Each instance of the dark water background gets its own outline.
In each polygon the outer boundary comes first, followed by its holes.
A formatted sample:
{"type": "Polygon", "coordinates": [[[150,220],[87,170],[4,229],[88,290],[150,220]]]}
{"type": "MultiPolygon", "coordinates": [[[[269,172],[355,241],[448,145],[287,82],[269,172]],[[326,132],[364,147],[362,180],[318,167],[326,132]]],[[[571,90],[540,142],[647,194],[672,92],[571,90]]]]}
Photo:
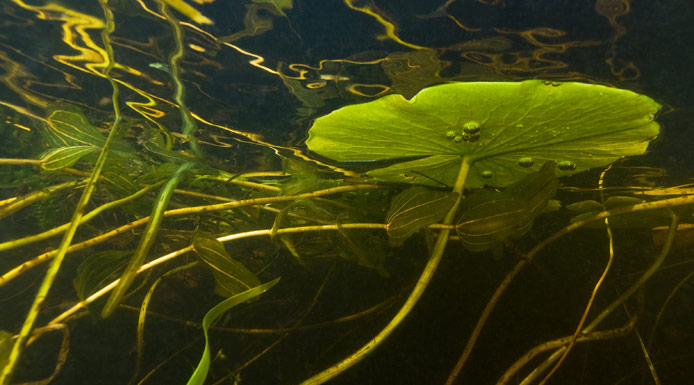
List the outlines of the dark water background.
{"type": "MultiPolygon", "coordinates": [[[[289,157],[292,149],[304,150],[303,141],[313,119],[345,105],[368,101],[391,92],[412,96],[425,87],[449,81],[516,81],[535,78],[608,84],[647,95],[664,105],[658,119],[664,132],[644,156],[620,162],[607,184],[617,187],[638,184],[659,187],[690,183],[694,166],[694,70],[694,3],[689,0],[479,0],[437,1],[295,0],[280,11],[271,1],[221,0],[197,8],[216,22],[208,26],[184,25],[186,55],[181,64],[188,108],[208,124],[198,121],[203,148],[215,165],[231,172],[279,170],[273,151],[289,157]],[[396,28],[394,36],[382,37],[386,28],[375,16],[396,28]],[[262,135],[263,146],[248,139],[255,134],[262,135]]],[[[101,47],[100,27],[80,30],[80,22],[104,20],[97,1],[58,1],[54,7],[42,7],[43,3],[0,0],[0,141],[0,158],[35,158],[44,148],[18,145],[35,141],[31,130],[50,108],[69,104],[80,108],[95,126],[105,128],[113,118],[110,84],[92,69],[90,41],[101,47]]],[[[594,284],[606,262],[607,237],[604,230],[583,229],[548,247],[536,265],[521,273],[497,307],[457,383],[492,385],[513,361],[535,345],[573,332],[594,284]]],[[[511,255],[471,254],[451,242],[436,277],[419,304],[391,340],[370,357],[332,382],[336,384],[439,384],[445,381],[492,291],[517,260],[511,255]]],[[[348,262],[301,268],[283,250],[274,270],[282,272],[281,294],[250,305],[246,312],[224,318],[222,326],[269,329],[289,326],[311,302],[327,274],[325,290],[305,322],[315,324],[357,312],[391,298],[401,302],[426,262],[427,246],[421,237],[392,252],[386,265],[390,278],[348,262]]],[[[213,355],[222,348],[226,358],[217,358],[209,377],[220,380],[280,338],[280,343],[241,372],[241,384],[295,384],[347,356],[377,332],[398,308],[393,305],[358,321],[292,332],[263,334],[214,331],[213,355]]],[[[179,112],[172,103],[172,83],[167,72],[150,64],[165,63],[175,44],[168,23],[143,8],[156,13],[155,1],[113,1],[116,28],[112,36],[124,102],[144,102],[141,91],[153,96],[161,124],[179,127],[179,112]]],[[[138,378],[162,364],[144,384],[185,383],[202,350],[200,327],[182,325],[179,320],[197,322],[219,299],[210,295],[212,283],[203,280],[187,288],[178,281],[163,289],[153,309],[171,318],[154,317],[149,321],[142,369],[138,378]]],[[[127,384],[134,368],[136,311],[131,309],[104,321],[87,316],[71,322],[70,355],[54,384],[127,384]]],[[[550,382],[556,384],[653,384],[636,337],[632,333],[624,338],[578,345],[550,382]]],[[[691,278],[671,299],[649,352],[663,384],[685,384],[694,376],[694,289],[691,278]]],[[[615,231],[616,265],[595,307],[605,306],[659,253],[650,229],[615,231]]],[[[647,338],[657,312],[677,283],[693,271],[691,245],[674,249],[663,270],[648,283],[640,333],[647,338]]],[[[15,331],[20,327],[31,296],[41,277],[40,271],[0,290],[0,329],[15,331]]],[[[28,380],[50,375],[58,342],[47,340],[28,349],[19,377],[28,380]]],[[[514,242],[517,249],[527,250],[568,223],[570,215],[562,211],[539,219],[530,235],[514,242]]],[[[59,276],[42,323],[75,301],[70,273],[59,276]]],[[[595,188],[601,169],[562,179],[564,186],[595,188]]],[[[31,229],[0,222],[3,241],[32,233],[31,229]]],[[[595,198],[593,192],[579,193],[562,189],[556,198],[566,203],[595,198]]],[[[29,257],[0,252],[2,272],[29,257]]],[[[603,326],[607,329],[623,325],[627,317],[622,309],[603,326]]],[[[20,193],[19,186],[3,186],[1,199],[20,193]]],[[[239,253],[251,253],[257,245],[250,241],[237,246],[239,253]]],[[[124,105],[124,114],[134,120],[143,118],[124,105]]],[[[64,271],[74,271],[80,261],[68,260],[64,271]]],[[[31,256],[44,251],[28,248],[19,250],[31,256]]],[[[629,311],[636,311],[636,301],[629,301],[629,311]]]]}

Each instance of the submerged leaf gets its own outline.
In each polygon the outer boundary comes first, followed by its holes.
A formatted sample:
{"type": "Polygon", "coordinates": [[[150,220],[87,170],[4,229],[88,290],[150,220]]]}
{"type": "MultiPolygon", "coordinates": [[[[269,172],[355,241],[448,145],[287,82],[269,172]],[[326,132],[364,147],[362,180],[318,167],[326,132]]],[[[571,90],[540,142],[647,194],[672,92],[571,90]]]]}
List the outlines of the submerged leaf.
{"type": "Polygon", "coordinates": [[[402,192],[393,198],[386,222],[388,235],[391,241],[395,245],[400,245],[415,232],[422,228],[440,221],[452,207],[458,197],[457,193],[432,190],[422,187],[413,187],[402,192]]]}
{"type": "Polygon", "coordinates": [[[84,156],[100,149],[94,146],[71,146],[69,147],[62,147],[51,150],[42,157],[41,168],[47,171],[56,171],[71,166],[84,156]]]}
{"type": "Polygon", "coordinates": [[[608,164],[624,156],[643,154],[649,144],[659,133],[659,126],[653,120],[660,106],[650,98],[633,92],[599,85],[528,80],[521,82],[486,82],[452,83],[427,88],[408,101],[400,95],[389,95],[368,103],[346,106],[316,120],[310,130],[307,145],[311,151],[340,162],[366,162],[389,160],[404,162],[369,171],[368,175],[383,181],[432,185],[440,185],[439,181],[452,186],[458,173],[461,157],[467,157],[471,167],[465,187],[476,188],[486,186],[504,187],[521,179],[547,161],[557,161],[557,173],[561,176],[608,164]]]}
{"type": "Polygon", "coordinates": [[[215,290],[218,295],[225,297],[229,297],[259,285],[260,281],[256,275],[248,269],[245,265],[229,256],[222,243],[211,237],[203,234],[197,234],[194,239],[193,243],[193,247],[200,259],[210,268],[215,279],[215,290]]]}
{"type": "MultiPolygon", "coordinates": [[[[46,120],[46,124],[42,128],[42,133],[47,142],[53,147],[86,146],[93,146],[101,148],[106,143],[106,136],[99,131],[96,127],[91,124],[81,111],[55,110],[50,113],[46,120]]],[[[132,156],[135,152],[133,148],[125,141],[121,139],[117,139],[112,142],[110,156],[132,156]]]]}
{"type": "Polygon", "coordinates": [[[544,211],[548,201],[555,195],[559,183],[554,173],[554,162],[546,162],[540,170],[509,186],[502,192],[483,190],[472,193],[461,202],[461,213],[456,226],[456,230],[464,246],[469,250],[474,252],[483,251],[493,247],[509,237],[520,237],[530,230],[533,220],[544,211]]]}
{"type": "Polygon", "coordinates": [[[210,365],[210,352],[208,332],[209,327],[225,312],[235,306],[254,298],[268,290],[278,282],[279,278],[274,280],[254,287],[225,300],[215,306],[205,314],[202,324],[205,341],[205,345],[203,354],[194,372],[188,380],[187,385],[203,385],[210,365]]]}
{"type": "MultiPolygon", "coordinates": [[[[103,287],[112,281],[118,278],[127,264],[133,251],[111,250],[94,253],[79,264],[76,277],[73,281],[74,288],[80,300],[84,300],[103,287]]],[[[90,304],[90,312],[96,313],[92,307],[94,304],[90,304]]]]}
{"type": "Polygon", "coordinates": [[[532,220],[528,207],[526,203],[502,193],[484,190],[473,194],[463,200],[461,207],[463,211],[457,222],[456,230],[465,248],[474,252],[484,251],[498,244],[507,238],[521,236],[529,230],[532,220]]]}

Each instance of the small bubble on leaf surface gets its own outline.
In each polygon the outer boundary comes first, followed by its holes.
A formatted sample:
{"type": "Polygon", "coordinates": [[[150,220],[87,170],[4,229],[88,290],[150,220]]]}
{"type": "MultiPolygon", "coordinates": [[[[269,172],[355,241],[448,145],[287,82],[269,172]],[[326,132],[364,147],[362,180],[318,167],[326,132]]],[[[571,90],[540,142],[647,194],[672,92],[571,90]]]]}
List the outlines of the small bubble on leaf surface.
{"type": "Polygon", "coordinates": [[[463,139],[467,142],[476,142],[478,139],[479,141],[480,135],[478,134],[467,134],[467,133],[463,135],[463,139]]]}
{"type": "Polygon", "coordinates": [[[518,164],[522,167],[526,168],[530,167],[534,165],[534,162],[532,158],[528,157],[524,157],[520,159],[519,158],[518,164]]]}
{"type": "Polygon", "coordinates": [[[481,127],[479,123],[472,121],[464,124],[463,128],[463,132],[467,134],[475,134],[479,132],[481,127]]]}
{"type": "Polygon", "coordinates": [[[562,161],[557,163],[557,166],[560,170],[567,171],[576,169],[577,165],[573,162],[569,161],[562,161]]]}

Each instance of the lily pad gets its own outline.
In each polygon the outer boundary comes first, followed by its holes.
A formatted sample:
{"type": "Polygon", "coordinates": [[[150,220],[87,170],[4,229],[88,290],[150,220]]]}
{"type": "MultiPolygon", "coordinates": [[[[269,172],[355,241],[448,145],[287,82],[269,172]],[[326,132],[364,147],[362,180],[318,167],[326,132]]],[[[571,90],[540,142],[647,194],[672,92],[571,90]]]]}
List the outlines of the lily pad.
{"type": "Polygon", "coordinates": [[[530,80],[521,82],[474,82],[445,84],[426,88],[409,100],[400,95],[389,95],[368,103],[346,106],[316,120],[309,131],[308,148],[316,154],[341,162],[362,162],[389,161],[390,166],[372,169],[366,174],[380,181],[421,184],[440,187],[442,183],[452,186],[458,173],[461,157],[466,157],[472,166],[466,184],[468,188],[488,186],[504,187],[539,169],[547,161],[556,161],[557,175],[562,176],[605,165],[625,156],[645,153],[649,142],[658,136],[660,129],[654,118],[661,106],[648,97],[626,90],[591,84],[530,80]]]}

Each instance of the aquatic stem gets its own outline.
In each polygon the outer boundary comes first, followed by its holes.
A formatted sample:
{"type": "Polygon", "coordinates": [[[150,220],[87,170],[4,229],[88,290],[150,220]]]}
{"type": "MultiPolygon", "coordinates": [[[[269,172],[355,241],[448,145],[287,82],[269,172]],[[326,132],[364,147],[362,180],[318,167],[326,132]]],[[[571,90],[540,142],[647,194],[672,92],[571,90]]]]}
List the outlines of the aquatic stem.
{"type": "MultiPolygon", "coordinates": [[[[164,216],[171,216],[200,214],[208,212],[227,210],[240,207],[259,205],[264,205],[290,201],[302,198],[316,197],[347,192],[354,191],[379,189],[383,187],[376,185],[350,185],[330,188],[301,194],[273,197],[266,197],[235,201],[218,204],[206,205],[164,211],[164,216]]],[[[96,245],[116,236],[124,233],[135,228],[146,224],[150,220],[150,216],[144,217],[92,238],[70,246],[67,251],[68,253],[78,251],[96,245]]],[[[56,255],[56,250],[52,250],[23,263],[0,276],[0,287],[21,274],[38,265],[52,258],[56,255]]]]}
{"type": "MultiPolygon", "coordinates": [[[[582,336],[589,333],[596,327],[610,314],[636,292],[658,269],[668,254],[672,245],[679,221],[679,217],[675,214],[671,213],[672,217],[666,240],[660,253],[648,269],[624,292],[609,305],[588,325],[581,331],[582,336]]],[[[529,374],[520,384],[527,385],[531,383],[561,357],[566,349],[566,346],[558,349],[549,357],[529,374]]]]}
{"type": "Polygon", "coordinates": [[[122,299],[135,277],[137,270],[142,264],[148,254],[150,249],[154,242],[156,234],[164,217],[164,213],[172,195],[175,187],[186,172],[193,167],[193,163],[185,163],[179,167],[167,182],[158,195],[151,212],[150,218],[140,240],[139,244],[121,277],[119,286],[111,295],[102,309],[101,315],[104,319],[111,315],[122,299]]]}
{"type": "Polygon", "coordinates": [[[72,187],[83,187],[83,182],[72,181],[51,186],[32,192],[20,197],[15,197],[0,201],[0,219],[9,216],[17,211],[49,196],[53,193],[60,190],[72,187]]]}
{"type": "Polygon", "coordinates": [[[32,159],[26,159],[4,158],[0,158],[0,164],[11,165],[29,165],[40,166],[43,162],[44,161],[32,159]]]}
{"type": "Polygon", "coordinates": [[[519,261],[500,283],[485,307],[469,338],[463,353],[459,359],[446,382],[446,385],[452,384],[468,359],[483,328],[499,300],[512,281],[523,268],[542,250],[547,246],[561,237],[586,225],[608,217],[610,217],[644,211],[675,207],[690,204],[694,204],[694,195],[674,198],[651,202],[647,202],[631,206],[620,207],[612,210],[603,211],[589,218],[572,223],[558,231],[538,244],[527,254],[525,259],[519,261]]]}
{"type": "MultiPolygon", "coordinates": [[[[70,224],[66,223],[38,234],[32,235],[22,238],[1,243],[0,244],[0,252],[22,246],[48,238],[63,232],[68,228],[70,224]]],[[[145,187],[135,193],[121,199],[109,202],[98,207],[83,216],[80,221],[80,225],[85,223],[107,210],[117,207],[140,197],[153,188],[164,182],[162,182],[149,186],[145,187]]]]}
{"type": "Polygon", "coordinates": [[[175,84],[174,99],[179,107],[182,121],[182,125],[181,129],[183,134],[189,142],[192,153],[201,158],[202,153],[195,135],[197,131],[197,126],[185,102],[185,87],[180,78],[180,62],[184,55],[183,42],[183,32],[178,21],[163,1],[159,1],[160,10],[165,17],[174,32],[175,50],[169,57],[169,68],[171,77],[175,84]]]}
{"type": "MultiPolygon", "coordinates": [[[[340,224],[307,226],[279,229],[275,231],[279,235],[320,231],[336,231],[340,229],[363,229],[386,230],[386,225],[378,223],[350,223],[348,224],[340,224]]],[[[49,322],[49,325],[61,322],[73,314],[112,290],[119,284],[120,279],[116,279],[104,287],[87,298],[81,301],[49,322]]],[[[141,273],[163,263],[192,251],[194,246],[191,245],[175,251],[158,258],[140,266],[137,270],[137,274],[141,273]]],[[[264,236],[270,236],[274,229],[263,229],[240,233],[232,234],[215,238],[221,242],[225,242],[253,237],[264,236]]]]}
{"type": "Polygon", "coordinates": [[[113,124],[78,203],[75,209],[69,226],[48,269],[14,343],[5,365],[0,374],[0,385],[7,385],[11,382],[15,367],[18,363],[41,307],[59,271],[65,256],[80,223],[85,209],[96,186],[98,180],[107,158],[111,144],[117,136],[121,116],[118,104],[119,89],[116,83],[109,74],[115,64],[112,47],[110,43],[110,35],[114,30],[113,13],[108,7],[105,0],[99,1],[107,21],[101,35],[108,55],[103,58],[106,64],[104,75],[109,81],[113,89],[112,98],[115,116],[113,124]]]}
{"type": "MultiPolygon", "coordinates": [[[[447,243],[451,229],[443,228],[439,233],[432,253],[420,277],[410,295],[397,313],[381,331],[357,351],[336,364],[301,383],[301,385],[317,385],[326,382],[350,368],[362,360],[385,340],[402,322],[419,300],[433,277],[439,264],[447,243]]],[[[453,192],[461,194],[471,165],[467,157],[463,157],[453,192]]],[[[460,202],[460,196],[442,221],[444,225],[452,224],[460,202]]]]}

